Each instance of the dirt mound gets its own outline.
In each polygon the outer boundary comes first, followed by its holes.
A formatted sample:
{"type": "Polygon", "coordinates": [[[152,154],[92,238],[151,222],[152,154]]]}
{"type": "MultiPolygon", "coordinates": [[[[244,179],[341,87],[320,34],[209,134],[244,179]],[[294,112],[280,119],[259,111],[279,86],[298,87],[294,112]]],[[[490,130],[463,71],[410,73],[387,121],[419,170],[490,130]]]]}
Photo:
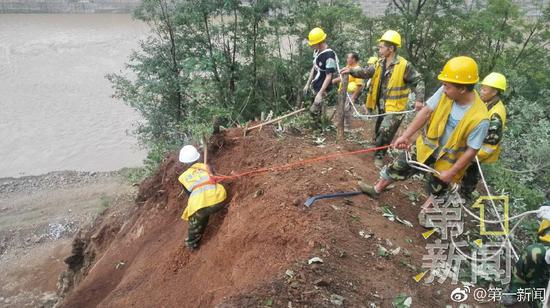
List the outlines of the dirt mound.
{"type": "MultiPolygon", "coordinates": [[[[320,200],[309,209],[302,205],[309,196],[331,192],[355,190],[357,179],[373,181],[379,176],[372,163],[372,154],[357,155],[306,166],[288,171],[247,177],[224,184],[229,192],[229,207],[211,218],[200,250],[191,253],[183,247],[187,224],[179,218],[187,200],[176,177],[183,171],[175,154],[170,154],[156,174],[142,183],[136,206],[128,213],[110,213],[91,229],[80,234],[70,260],[73,270],[64,273],[66,289],[76,284],[67,294],[63,303],[64,307],[205,307],[210,306],[231,307],[256,306],[332,306],[342,301],[347,306],[367,306],[371,303],[388,307],[399,293],[412,297],[414,305],[420,307],[443,306],[449,292],[416,282],[411,278],[418,273],[425,243],[421,235],[423,229],[417,226],[411,228],[388,220],[381,215],[380,205],[390,205],[401,218],[416,222],[417,207],[413,206],[399,185],[377,202],[363,195],[347,199],[320,200]],[[379,256],[380,245],[390,250],[401,248],[396,255],[379,256]],[[308,265],[308,259],[319,256],[324,263],[308,265]]],[[[325,147],[314,146],[310,137],[302,136],[278,135],[268,128],[243,138],[241,129],[231,129],[213,138],[210,143],[210,161],[217,173],[222,174],[281,164],[344,150],[355,150],[362,147],[350,142],[339,149],[329,137],[325,147]]],[[[406,182],[406,186],[420,189],[418,183],[406,182]]]]}

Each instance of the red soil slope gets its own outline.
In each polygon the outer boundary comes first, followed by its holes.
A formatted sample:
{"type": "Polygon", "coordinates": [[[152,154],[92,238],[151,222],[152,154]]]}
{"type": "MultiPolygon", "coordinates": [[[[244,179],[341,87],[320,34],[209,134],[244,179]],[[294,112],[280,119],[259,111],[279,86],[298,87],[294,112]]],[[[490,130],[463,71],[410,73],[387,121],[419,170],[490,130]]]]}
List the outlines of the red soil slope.
{"type": "MultiPolygon", "coordinates": [[[[329,298],[334,294],[344,296],[344,306],[355,307],[368,306],[371,302],[386,308],[400,292],[412,296],[415,307],[441,307],[448,302],[449,286],[417,284],[411,277],[419,273],[425,242],[421,235],[424,230],[415,223],[418,209],[407,198],[404,186],[421,191],[420,182],[407,182],[400,184],[376,201],[363,195],[347,199],[318,200],[309,210],[302,203],[310,196],[324,193],[355,190],[357,180],[375,181],[379,176],[372,163],[372,154],[345,157],[289,171],[247,177],[224,184],[230,193],[230,206],[211,218],[201,249],[192,253],[183,247],[187,224],[179,218],[187,201],[176,178],[183,171],[175,153],[168,156],[156,174],[142,183],[136,207],[125,213],[110,213],[76,240],[75,253],[69,260],[74,271],[69,276],[78,283],[65,297],[63,307],[253,307],[265,305],[277,307],[314,307],[333,306],[329,298]],[[395,213],[416,225],[413,229],[382,217],[380,207],[384,205],[392,206],[395,213]],[[377,254],[379,244],[391,250],[401,246],[399,255],[382,257],[377,254]],[[306,260],[315,256],[321,257],[325,263],[308,265],[306,260]],[[359,235],[360,230],[373,235],[368,239],[359,235]]],[[[333,140],[328,140],[325,148],[315,147],[308,136],[278,136],[268,128],[243,138],[241,129],[231,129],[212,139],[210,143],[210,161],[216,171],[222,174],[281,164],[330,153],[360,149],[358,145],[349,143],[338,149],[333,140]]]]}

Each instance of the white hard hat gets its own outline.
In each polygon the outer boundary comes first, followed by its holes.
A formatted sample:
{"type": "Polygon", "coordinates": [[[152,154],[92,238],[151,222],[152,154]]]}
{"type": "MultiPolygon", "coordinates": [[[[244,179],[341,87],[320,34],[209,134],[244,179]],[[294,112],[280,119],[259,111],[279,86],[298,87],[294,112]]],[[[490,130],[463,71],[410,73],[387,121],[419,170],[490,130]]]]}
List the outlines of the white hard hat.
{"type": "Polygon", "coordinates": [[[194,146],[190,145],[186,145],[180,150],[179,157],[179,161],[183,163],[192,163],[196,161],[200,158],[200,154],[194,146]]]}

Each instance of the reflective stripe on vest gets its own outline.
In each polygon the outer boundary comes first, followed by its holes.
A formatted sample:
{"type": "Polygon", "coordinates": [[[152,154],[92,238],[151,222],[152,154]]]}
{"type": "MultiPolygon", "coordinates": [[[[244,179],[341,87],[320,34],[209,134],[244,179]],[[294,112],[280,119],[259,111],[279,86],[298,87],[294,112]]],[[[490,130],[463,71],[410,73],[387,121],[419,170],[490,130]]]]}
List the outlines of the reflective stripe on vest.
{"type": "MultiPolygon", "coordinates": [[[[449,138],[447,142],[440,150],[434,166],[435,169],[441,172],[450,169],[458,160],[463,155],[467,148],[467,140],[469,135],[480,122],[484,120],[488,120],[488,113],[485,105],[476,93],[476,98],[473,104],[464,115],[449,138]]],[[[453,101],[443,94],[436,108],[432,113],[428,124],[422,131],[416,140],[417,158],[419,162],[424,163],[440,147],[439,141],[445,130],[445,126],[451,111],[453,101]]],[[[467,166],[459,171],[453,179],[454,182],[458,182],[462,177],[467,166]]]]}
{"type": "Polygon", "coordinates": [[[225,189],[221,184],[216,183],[211,179],[206,165],[200,163],[196,163],[183,173],[179,178],[179,180],[190,193],[187,206],[183,212],[182,217],[184,220],[188,220],[195,212],[203,208],[219,204],[225,200],[227,196],[225,189]]]}
{"type": "MultiPolygon", "coordinates": [[[[397,112],[405,110],[407,104],[410,91],[409,87],[407,87],[404,81],[404,76],[407,64],[408,61],[400,56],[397,56],[397,63],[394,64],[393,70],[387,84],[386,95],[384,103],[386,112],[397,112]]],[[[375,70],[371,83],[366,101],[367,108],[374,109],[380,94],[378,92],[382,78],[382,68],[383,60],[376,63],[375,70]]]]}

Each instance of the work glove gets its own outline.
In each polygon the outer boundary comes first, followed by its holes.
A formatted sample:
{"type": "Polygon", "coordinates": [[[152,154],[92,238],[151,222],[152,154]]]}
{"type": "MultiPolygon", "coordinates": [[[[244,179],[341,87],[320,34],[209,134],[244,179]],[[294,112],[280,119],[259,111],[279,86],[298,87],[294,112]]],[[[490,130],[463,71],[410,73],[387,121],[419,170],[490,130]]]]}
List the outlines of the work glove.
{"type": "Polygon", "coordinates": [[[537,213],[537,217],[541,219],[548,220],[550,220],[550,206],[542,206],[539,208],[539,212],[537,213]]]}

